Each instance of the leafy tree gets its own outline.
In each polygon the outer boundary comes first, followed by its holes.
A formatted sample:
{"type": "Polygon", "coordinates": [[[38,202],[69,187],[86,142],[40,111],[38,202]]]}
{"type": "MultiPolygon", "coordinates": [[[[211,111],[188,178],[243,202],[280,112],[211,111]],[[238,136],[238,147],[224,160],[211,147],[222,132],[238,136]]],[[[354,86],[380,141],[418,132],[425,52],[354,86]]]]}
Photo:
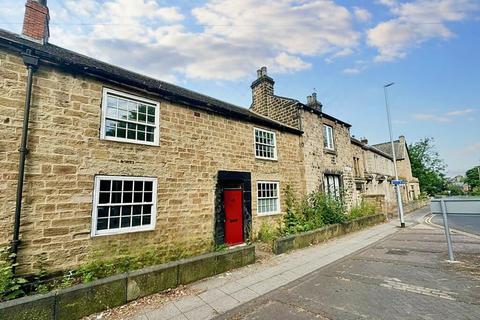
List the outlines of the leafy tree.
{"type": "Polygon", "coordinates": [[[446,188],[446,182],[445,173],[446,165],[435,149],[434,138],[426,137],[415,143],[409,145],[409,153],[411,160],[412,171],[413,175],[419,179],[420,187],[421,191],[431,195],[442,193],[446,188]]]}
{"type": "Polygon", "coordinates": [[[480,187],[480,166],[478,166],[470,169],[466,172],[466,176],[464,182],[469,185],[472,190],[476,187],[480,187]]]}

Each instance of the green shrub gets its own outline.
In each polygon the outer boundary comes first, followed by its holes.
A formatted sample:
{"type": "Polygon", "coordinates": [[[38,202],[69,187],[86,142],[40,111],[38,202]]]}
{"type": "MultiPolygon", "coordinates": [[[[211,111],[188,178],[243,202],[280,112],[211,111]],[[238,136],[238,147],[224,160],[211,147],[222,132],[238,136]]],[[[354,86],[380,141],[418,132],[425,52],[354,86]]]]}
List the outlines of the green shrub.
{"type": "Polygon", "coordinates": [[[25,293],[22,287],[27,281],[23,278],[15,276],[13,272],[13,267],[19,264],[12,264],[13,254],[10,254],[10,249],[7,247],[2,247],[0,250],[0,301],[4,301],[14,299],[24,295],[25,293]]]}
{"type": "Polygon", "coordinates": [[[257,238],[260,241],[269,244],[279,236],[279,232],[277,228],[272,227],[270,224],[266,223],[262,223],[262,224],[258,233],[257,238]]]}
{"type": "Polygon", "coordinates": [[[366,216],[372,215],[376,213],[376,207],[375,205],[371,203],[366,201],[362,201],[360,204],[352,208],[351,209],[348,215],[348,217],[350,220],[366,216]]]}
{"type": "Polygon", "coordinates": [[[345,214],[345,207],[340,197],[333,197],[320,192],[313,192],[300,201],[295,198],[292,188],[289,185],[285,190],[286,213],[283,217],[283,224],[279,232],[284,235],[299,233],[319,228],[325,225],[339,223],[345,221],[347,218],[345,214]]]}

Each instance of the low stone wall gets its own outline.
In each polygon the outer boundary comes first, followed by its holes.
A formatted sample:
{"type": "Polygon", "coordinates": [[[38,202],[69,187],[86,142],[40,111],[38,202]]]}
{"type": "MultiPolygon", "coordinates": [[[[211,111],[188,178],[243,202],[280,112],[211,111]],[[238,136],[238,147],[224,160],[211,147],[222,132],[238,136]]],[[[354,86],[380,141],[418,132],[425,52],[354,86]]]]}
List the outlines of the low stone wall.
{"type": "MultiPolygon", "coordinates": [[[[426,199],[424,200],[417,200],[403,204],[404,213],[407,214],[424,207],[428,205],[430,205],[430,199],[426,199]]],[[[398,211],[396,203],[395,205],[393,205],[389,208],[388,213],[389,218],[397,217],[398,215],[398,211]]]]}
{"type": "Polygon", "coordinates": [[[273,247],[273,252],[276,254],[280,254],[295,249],[303,248],[311,245],[320,243],[332,238],[362,229],[368,226],[371,226],[385,221],[385,214],[376,214],[370,216],[358,218],[344,223],[329,225],[325,227],[303,233],[286,236],[274,240],[273,247]]]}
{"type": "Polygon", "coordinates": [[[236,268],[250,264],[255,261],[255,247],[251,245],[237,248],[222,252],[216,252],[174,262],[138,270],[79,285],[45,294],[25,297],[5,302],[0,304],[0,319],[19,320],[69,320],[79,319],[90,314],[125,304],[133,300],[184,284],[186,284],[236,268]]]}

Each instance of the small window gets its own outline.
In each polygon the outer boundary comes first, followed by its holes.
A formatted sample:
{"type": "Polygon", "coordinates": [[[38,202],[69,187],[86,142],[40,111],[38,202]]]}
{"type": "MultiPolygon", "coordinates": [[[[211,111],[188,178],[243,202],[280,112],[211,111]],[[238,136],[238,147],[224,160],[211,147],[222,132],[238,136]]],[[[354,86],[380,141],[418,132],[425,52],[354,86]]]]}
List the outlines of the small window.
{"type": "Polygon", "coordinates": [[[151,230],[155,229],[156,215],[156,190],[157,178],[135,177],[107,176],[95,176],[94,201],[92,219],[92,236],[113,234],[151,230]]]}
{"type": "Polygon", "coordinates": [[[255,154],[256,158],[264,159],[277,160],[276,140],[276,136],[274,132],[269,131],[261,129],[256,128],[254,129],[255,143],[255,154]]]}
{"type": "Polygon", "coordinates": [[[325,148],[330,150],[334,150],[333,127],[326,125],[324,125],[324,146],[325,148]]]}
{"type": "Polygon", "coordinates": [[[324,177],[324,192],[329,195],[332,196],[337,197],[341,197],[341,177],[338,175],[326,174],[324,177]]]}
{"type": "Polygon", "coordinates": [[[258,215],[267,215],[276,214],[280,213],[279,190],[279,182],[259,181],[257,184],[257,211],[258,215]]]}
{"type": "Polygon", "coordinates": [[[102,118],[101,139],[128,142],[151,145],[158,145],[159,138],[159,104],[157,102],[110,89],[104,89],[102,105],[102,118]]]}

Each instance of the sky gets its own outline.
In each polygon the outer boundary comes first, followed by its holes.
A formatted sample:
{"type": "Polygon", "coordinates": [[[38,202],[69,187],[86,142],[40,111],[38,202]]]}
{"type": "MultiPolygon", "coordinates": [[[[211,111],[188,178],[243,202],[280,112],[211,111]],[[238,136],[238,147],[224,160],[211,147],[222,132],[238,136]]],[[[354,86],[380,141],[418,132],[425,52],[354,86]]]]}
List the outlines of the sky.
{"type": "MultiPolygon", "coordinates": [[[[50,11],[50,38],[49,42],[119,66],[194,90],[246,108],[251,104],[251,82],[256,78],[256,70],[262,66],[268,66],[268,73],[275,81],[275,93],[305,101],[307,95],[316,92],[325,112],[352,124],[352,134],[358,138],[367,137],[371,145],[389,140],[383,85],[394,82],[388,89],[394,136],[404,135],[410,144],[426,137],[434,137],[436,148],[448,166],[447,175],[462,174],[468,169],[480,163],[480,0],[420,0],[408,1],[386,0],[201,0],[47,0],[50,11]]],[[[23,20],[24,0],[0,0],[0,27],[20,34],[23,20]]]]}

